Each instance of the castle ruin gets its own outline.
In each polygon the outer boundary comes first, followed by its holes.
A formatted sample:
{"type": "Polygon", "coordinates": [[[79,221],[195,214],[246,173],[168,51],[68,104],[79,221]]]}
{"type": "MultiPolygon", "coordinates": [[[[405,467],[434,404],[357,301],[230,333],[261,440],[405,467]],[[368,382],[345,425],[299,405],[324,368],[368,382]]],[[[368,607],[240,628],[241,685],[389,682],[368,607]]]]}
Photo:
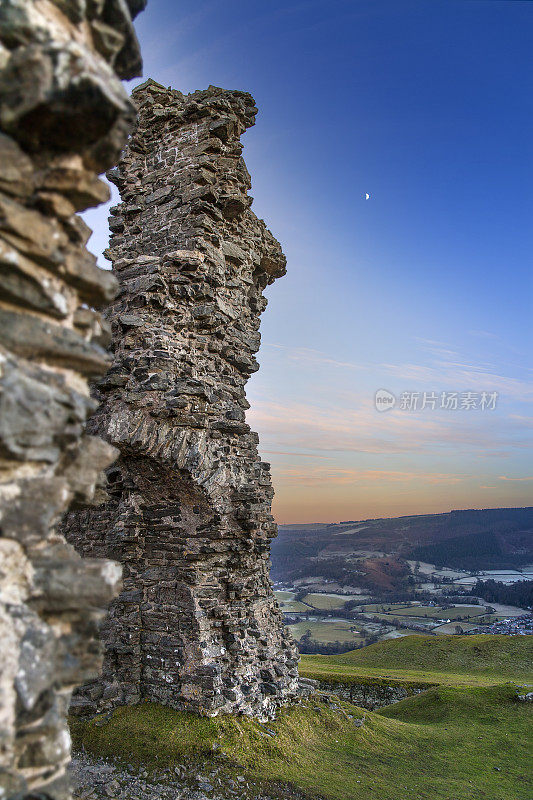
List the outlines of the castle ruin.
{"type": "Polygon", "coordinates": [[[67,537],[84,557],[114,558],[123,565],[124,590],[112,604],[102,630],[105,647],[104,675],[77,691],[72,708],[78,713],[91,713],[144,699],[204,713],[242,712],[266,718],[297,691],[297,650],[285,628],[269,582],[269,542],[277,531],[269,510],[273,494],[268,465],[257,456],[258,438],[245,421],[245,383],[258,366],[254,356],[260,345],[259,318],[267,303],[262,290],[285,273],[285,258],[277,241],[250,209],[250,177],[241,155],[240,135],[253,124],[257,110],[250,94],[211,87],[186,96],[149,80],[134,91],[139,123],[117,167],[107,174],[120,190],[122,202],[111,210],[109,255],[121,289],[105,315],[112,324],[113,365],[98,385],[99,409],[89,428],[119,449],[121,456],[107,474],[110,501],[103,506],[71,514],[63,526],[67,537]]]}

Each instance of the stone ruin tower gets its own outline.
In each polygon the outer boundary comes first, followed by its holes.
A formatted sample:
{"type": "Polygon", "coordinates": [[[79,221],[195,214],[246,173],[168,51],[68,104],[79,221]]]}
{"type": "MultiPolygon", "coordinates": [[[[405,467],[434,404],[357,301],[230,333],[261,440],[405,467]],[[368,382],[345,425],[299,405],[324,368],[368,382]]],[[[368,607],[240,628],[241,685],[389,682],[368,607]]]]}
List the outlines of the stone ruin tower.
{"type": "Polygon", "coordinates": [[[105,648],[104,677],[85,686],[74,696],[74,711],[89,713],[144,699],[204,713],[242,712],[266,718],[297,691],[297,649],[284,627],[269,581],[269,543],[277,531],[269,510],[273,494],[268,465],[258,457],[258,438],[245,421],[245,383],[258,366],[254,356],[260,345],[259,318],[267,303],[261,292],[285,271],[286,260],[277,241],[251,210],[250,177],[241,155],[240,135],[253,124],[257,110],[250,94],[211,87],[186,96],[149,80],[133,92],[139,114],[138,125],[117,167],[107,174],[120,190],[122,202],[112,209],[110,257],[121,288],[107,315],[113,326],[113,366],[98,386],[99,407],[90,428],[121,450],[120,458],[108,472],[109,503],[97,509],[71,514],[65,525],[66,535],[82,555],[114,558],[123,564],[124,591],[112,604],[102,631],[105,648]]]}
{"type": "Polygon", "coordinates": [[[100,471],[114,460],[117,452],[105,442],[84,433],[85,418],[97,405],[89,396],[88,381],[104,374],[111,362],[104,348],[109,337],[99,309],[112,299],[118,282],[109,272],[99,270],[85,246],[91,231],[75,213],[108,200],[109,189],[96,175],[115,164],[135,119],[135,109],[119,81],[140,74],[141,61],[131,18],[144,6],[144,0],[109,0],[105,3],[80,0],[2,0],[0,7],[0,797],[12,800],[36,798],[66,800],[70,795],[65,771],[71,751],[66,715],[73,686],[97,674],[102,662],[96,631],[103,607],[119,590],[120,566],[110,561],[84,561],[56,530],[56,524],[70,504],[96,501],[100,471]]]}

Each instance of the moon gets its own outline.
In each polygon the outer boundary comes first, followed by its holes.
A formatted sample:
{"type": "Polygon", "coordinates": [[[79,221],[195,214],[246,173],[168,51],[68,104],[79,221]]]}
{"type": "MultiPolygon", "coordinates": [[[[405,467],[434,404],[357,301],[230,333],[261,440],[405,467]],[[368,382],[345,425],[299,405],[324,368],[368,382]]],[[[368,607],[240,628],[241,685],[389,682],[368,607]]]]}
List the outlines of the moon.
{"type": "Polygon", "coordinates": [[[365,194],[365,199],[368,200],[370,199],[370,195],[367,191],[365,194]]]}

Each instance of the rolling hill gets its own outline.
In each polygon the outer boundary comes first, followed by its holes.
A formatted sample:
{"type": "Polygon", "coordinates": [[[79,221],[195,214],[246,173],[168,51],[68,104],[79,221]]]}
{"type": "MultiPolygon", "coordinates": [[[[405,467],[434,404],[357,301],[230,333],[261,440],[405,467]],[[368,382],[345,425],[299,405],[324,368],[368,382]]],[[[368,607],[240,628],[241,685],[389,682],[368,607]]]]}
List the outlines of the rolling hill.
{"type": "Polygon", "coordinates": [[[341,584],[386,591],[403,589],[409,573],[402,566],[402,560],[407,559],[439,563],[463,569],[510,569],[533,562],[533,507],[521,508],[453,511],[449,513],[342,522],[337,524],[279,525],[279,536],[272,543],[272,576],[274,580],[291,582],[300,579],[318,576],[341,584]]]}
{"type": "Polygon", "coordinates": [[[438,637],[426,636],[408,636],[398,639],[379,642],[365,648],[334,656],[311,655],[301,657],[300,672],[301,676],[337,682],[367,681],[371,679],[434,685],[471,686],[491,685],[507,681],[533,684],[533,637],[496,635],[449,636],[443,635],[438,637]]]}
{"type": "Polygon", "coordinates": [[[415,637],[378,644],[364,650],[331,658],[314,657],[318,663],[329,663],[356,677],[363,668],[378,674],[440,669],[447,682],[378,711],[364,711],[337,698],[318,694],[305,701],[281,710],[276,720],[264,724],[247,717],[225,716],[206,718],[148,703],[116,709],[112,714],[90,720],[72,719],[71,730],[75,747],[95,756],[101,756],[153,772],[164,787],[165,776],[184,773],[184,765],[194,764],[218,786],[217,796],[254,800],[260,798],[342,800],[396,800],[400,797],[418,800],[531,800],[533,785],[530,767],[532,704],[516,702],[517,689],[509,680],[531,680],[532,637],[447,637],[427,643],[415,637]]]}

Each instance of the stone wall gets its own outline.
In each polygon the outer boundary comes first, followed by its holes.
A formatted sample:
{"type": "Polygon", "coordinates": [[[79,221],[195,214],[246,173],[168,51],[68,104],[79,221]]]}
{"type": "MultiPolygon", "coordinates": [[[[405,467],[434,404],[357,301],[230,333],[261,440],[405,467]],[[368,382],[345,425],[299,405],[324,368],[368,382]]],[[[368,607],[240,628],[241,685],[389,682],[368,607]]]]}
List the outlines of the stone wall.
{"type": "Polygon", "coordinates": [[[388,685],[376,682],[359,683],[355,682],[351,683],[329,682],[320,680],[316,682],[320,691],[334,694],[344,700],[366,709],[373,710],[399,702],[404,699],[427,690],[428,686],[421,687],[409,684],[404,686],[398,685],[388,685]]]}
{"type": "Polygon", "coordinates": [[[110,257],[121,288],[107,315],[113,324],[113,367],[97,388],[102,404],[90,428],[121,450],[121,457],[108,473],[110,501],[104,508],[71,514],[65,527],[68,538],[84,556],[112,557],[124,565],[124,591],[111,607],[102,632],[106,648],[103,678],[77,692],[73,709],[86,714],[145,699],[205,713],[244,712],[266,717],[297,691],[297,649],[285,629],[269,581],[269,542],[277,530],[270,513],[272,490],[268,465],[258,458],[258,438],[245,422],[247,377],[259,367],[253,355],[260,348],[259,318],[267,303],[262,290],[285,273],[285,258],[277,241],[251,210],[250,178],[241,155],[240,135],[255,122],[256,107],[249,93],[211,88],[187,96],[149,81],[133,92],[139,111],[139,124],[117,168],[107,174],[120,190],[122,203],[112,209],[110,257]]]}
{"type": "Polygon", "coordinates": [[[115,296],[116,280],[109,272],[101,272],[85,247],[90,231],[75,212],[108,200],[108,188],[95,174],[115,164],[136,115],[119,79],[139,74],[140,57],[130,18],[145,4],[137,0],[2,0],[0,11],[0,642],[0,798],[64,799],[70,797],[65,772],[70,750],[66,713],[73,685],[96,675],[102,661],[96,635],[102,607],[118,592],[121,567],[110,561],[84,561],[56,530],[56,522],[71,503],[95,502],[99,473],[117,455],[110,445],[83,432],[84,421],[96,405],[89,395],[88,380],[104,374],[110,363],[104,348],[109,334],[98,310],[115,296]]]}

